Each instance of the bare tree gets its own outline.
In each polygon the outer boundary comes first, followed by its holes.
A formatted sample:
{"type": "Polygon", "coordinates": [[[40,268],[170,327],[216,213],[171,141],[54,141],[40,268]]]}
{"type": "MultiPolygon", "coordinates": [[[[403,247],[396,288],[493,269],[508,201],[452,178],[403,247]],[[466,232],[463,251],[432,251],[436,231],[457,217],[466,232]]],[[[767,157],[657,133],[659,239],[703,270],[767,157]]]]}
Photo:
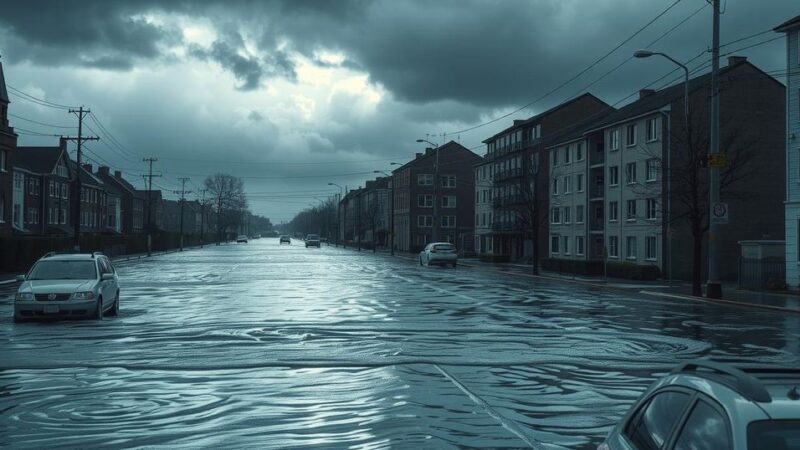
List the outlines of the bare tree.
{"type": "Polygon", "coordinates": [[[523,173],[516,192],[512,198],[512,203],[519,205],[514,211],[517,222],[524,231],[524,237],[531,240],[532,250],[532,274],[538,275],[541,253],[539,236],[546,226],[549,219],[549,203],[548,170],[541,154],[542,150],[538,150],[522,158],[522,166],[519,170],[523,173]]]}
{"type": "Polygon", "coordinates": [[[229,229],[237,225],[241,224],[243,213],[247,208],[247,203],[244,191],[244,185],[241,179],[228,174],[217,173],[214,175],[207,177],[204,183],[213,203],[217,219],[217,235],[218,233],[217,245],[219,245],[223,236],[227,233],[229,229]]]}

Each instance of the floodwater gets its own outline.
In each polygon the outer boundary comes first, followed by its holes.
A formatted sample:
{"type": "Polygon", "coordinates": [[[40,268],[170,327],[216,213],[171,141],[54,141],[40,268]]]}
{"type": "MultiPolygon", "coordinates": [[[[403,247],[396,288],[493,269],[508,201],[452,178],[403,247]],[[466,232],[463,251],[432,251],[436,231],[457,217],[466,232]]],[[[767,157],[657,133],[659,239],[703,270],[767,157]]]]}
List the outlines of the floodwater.
{"type": "Polygon", "coordinates": [[[682,360],[706,356],[732,362],[797,364],[800,351],[800,316],[666,299],[640,298],[564,283],[544,282],[482,269],[421,267],[414,261],[329,246],[305,249],[300,241],[281,246],[276,239],[261,239],[245,244],[210,247],[117,264],[122,286],[120,317],[94,321],[12,324],[13,285],[0,290],[0,447],[197,447],[442,448],[465,447],[514,448],[593,448],[649,384],[682,360]]]}

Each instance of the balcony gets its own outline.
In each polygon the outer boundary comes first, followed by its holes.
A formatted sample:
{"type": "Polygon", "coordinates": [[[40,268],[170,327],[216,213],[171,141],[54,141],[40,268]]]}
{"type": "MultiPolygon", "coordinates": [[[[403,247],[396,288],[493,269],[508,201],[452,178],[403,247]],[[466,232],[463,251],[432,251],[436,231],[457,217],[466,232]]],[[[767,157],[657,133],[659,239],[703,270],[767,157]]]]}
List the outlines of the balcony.
{"type": "Polygon", "coordinates": [[[523,177],[523,168],[513,168],[515,169],[510,169],[499,172],[495,174],[493,179],[495,183],[517,178],[523,177]]]}
{"type": "Polygon", "coordinates": [[[523,204],[526,202],[524,196],[520,194],[516,194],[503,197],[497,197],[493,198],[492,202],[492,206],[495,208],[506,206],[511,206],[523,204]]]}

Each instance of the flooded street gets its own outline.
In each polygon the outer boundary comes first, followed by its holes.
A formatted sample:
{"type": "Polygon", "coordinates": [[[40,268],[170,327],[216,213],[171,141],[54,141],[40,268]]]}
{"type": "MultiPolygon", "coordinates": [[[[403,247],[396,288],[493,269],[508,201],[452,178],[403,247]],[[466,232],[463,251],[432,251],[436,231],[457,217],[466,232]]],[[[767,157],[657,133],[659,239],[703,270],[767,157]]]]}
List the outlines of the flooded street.
{"type": "Polygon", "coordinates": [[[117,446],[209,447],[432,448],[465,447],[516,448],[593,448],[652,381],[682,360],[710,356],[724,361],[797,364],[800,353],[800,316],[668,299],[638,298],[568,283],[534,280],[483,269],[420,267],[415,261],[326,246],[306,249],[299,240],[281,247],[276,239],[259,239],[246,244],[212,247],[116,264],[122,288],[120,317],[94,321],[12,324],[13,284],[0,289],[0,446],[26,448],[117,446]]]}

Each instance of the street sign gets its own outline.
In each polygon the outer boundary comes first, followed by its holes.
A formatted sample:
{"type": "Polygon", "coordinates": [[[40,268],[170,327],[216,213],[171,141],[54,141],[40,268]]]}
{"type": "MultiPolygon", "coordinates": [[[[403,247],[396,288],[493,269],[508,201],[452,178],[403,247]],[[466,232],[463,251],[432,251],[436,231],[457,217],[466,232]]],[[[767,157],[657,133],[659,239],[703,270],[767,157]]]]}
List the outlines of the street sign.
{"type": "Polygon", "coordinates": [[[711,219],[711,223],[718,224],[728,224],[728,203],[718,202],[713,204],[712,211],[711,219]]]}
{"type": "Polygon", "coordinates": [[[708,156],[708,166],[712,168],[722,169],[726,167],[726,157],[724,153],[713,153],[708,156]]]}

